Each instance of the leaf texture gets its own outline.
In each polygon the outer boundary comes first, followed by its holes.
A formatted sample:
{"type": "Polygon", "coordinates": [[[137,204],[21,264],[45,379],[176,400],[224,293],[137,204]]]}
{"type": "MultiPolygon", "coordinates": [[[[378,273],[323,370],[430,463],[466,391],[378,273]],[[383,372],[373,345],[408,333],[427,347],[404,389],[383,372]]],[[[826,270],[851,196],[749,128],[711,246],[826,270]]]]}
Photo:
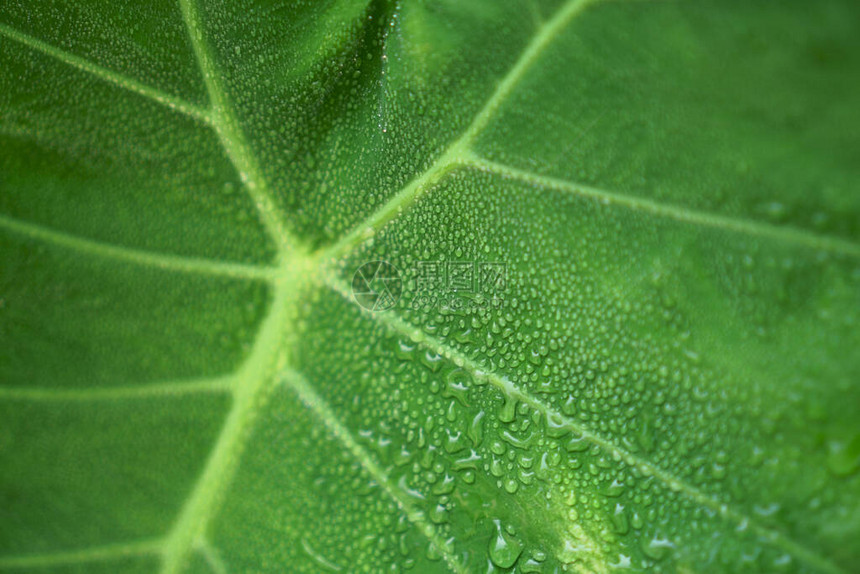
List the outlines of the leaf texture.
{"type": "Polygon", "coordinates": [[[169,0],[141,3],[5,2],[0,23],[0,572],[214,573],[255,572],[855,572],[860,534],[860,192],[858,7],[852,1],[782,2],[599,0],[232,2],[169,0]]]}

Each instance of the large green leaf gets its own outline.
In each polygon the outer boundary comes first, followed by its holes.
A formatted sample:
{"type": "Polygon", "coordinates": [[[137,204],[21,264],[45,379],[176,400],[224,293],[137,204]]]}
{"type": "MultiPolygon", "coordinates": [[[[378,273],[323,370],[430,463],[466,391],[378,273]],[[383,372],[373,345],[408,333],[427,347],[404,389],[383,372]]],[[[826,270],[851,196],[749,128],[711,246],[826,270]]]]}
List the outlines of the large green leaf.
{"type": "Polygon", "coordinates": [[[615,572],[857,572],[860,555],[860,217],[860,4],[850,0],[659,2],[599,0],[238,1],[162,0],[135,2],[8,0],[0,15],[0,572],[615,572]]]}

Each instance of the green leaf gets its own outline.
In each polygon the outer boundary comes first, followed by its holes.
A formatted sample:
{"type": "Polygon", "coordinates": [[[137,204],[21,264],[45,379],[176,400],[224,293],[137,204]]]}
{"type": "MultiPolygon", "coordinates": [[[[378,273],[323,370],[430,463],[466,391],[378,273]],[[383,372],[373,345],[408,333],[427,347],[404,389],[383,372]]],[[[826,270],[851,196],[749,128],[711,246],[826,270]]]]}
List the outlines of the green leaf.
{"type": "Polygon", "coordinates": [[[860,4],[844,1],[437,0],[292,2],[173,0],[127,3],[12,0],[0,12],[0,572],[457,572],[854,572],[860,557],[860,132],[860,4]]]}

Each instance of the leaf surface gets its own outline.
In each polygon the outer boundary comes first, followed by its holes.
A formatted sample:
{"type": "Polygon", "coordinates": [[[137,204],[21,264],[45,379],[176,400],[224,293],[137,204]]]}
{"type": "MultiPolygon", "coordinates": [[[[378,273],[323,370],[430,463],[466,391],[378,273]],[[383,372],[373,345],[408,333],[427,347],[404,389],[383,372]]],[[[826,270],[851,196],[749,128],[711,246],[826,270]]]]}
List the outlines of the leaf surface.
{"type": "Polygon", "coordinates": [[[610,572],[614,571],[852,573],[860,556],[860,384],[860,145],[858,7],[847,1],[800,2],[492,1],[225,3],[196,0],[120,4],[40,1],[4,5],[0,23],[0,570],[50,572],[610,572]]]}

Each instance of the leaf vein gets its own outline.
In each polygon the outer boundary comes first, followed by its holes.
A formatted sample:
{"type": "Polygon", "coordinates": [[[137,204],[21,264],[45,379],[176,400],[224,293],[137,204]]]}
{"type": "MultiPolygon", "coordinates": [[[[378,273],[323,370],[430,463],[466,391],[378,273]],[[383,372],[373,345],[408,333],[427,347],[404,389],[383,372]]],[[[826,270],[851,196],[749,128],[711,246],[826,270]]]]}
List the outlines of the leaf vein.
{"type": "Polygon", "coordinates": [[[597,0],[568,0],[551,19],[543,24],[510,70],[499,83],[495,90],[467,128],[426,170],[412,180],[389,200],[334,244],[321,250],[324,257],[333,258],[340,257],[377,231],[398,214],[409,207],[440,178],[466,161],[471,155],[470,146],[490,121],[521,79],[557,35],[578,15],[597,0]]]}
{"type": "Polygon", "coordinates": [[[277,381],[278,369],[289,361],[288,352],[295,336],[296,316],[301,299],[308,262],[299,257],[286,262],[277,281],[273,285],[269,310],[258,331],[250,353],[233,378],[233,403],[209,456],[191,492],[182,506],[166,539],[161,574],[175,574],[182,571],[191,552],[205,535],[234,476],[257,416],[265,405],[277,381]]]}
{"type": "Polygon", "coordinates": [[[204,36],[203,27],[195,0],[179,0],[185,24],[212,107],[212,122],[227,155],[235,167],[257,208],[258,213],[265,228],[281,253],[289,252],[296,240],[284,225],[286,221],[272,195],[267,181],[251,148],[247,142],[236,112],[223,84],[221,77],[204,36]]]}
{"type": "Polygon", "coordinates": [[[204,537],[196,547],[197,550],[203,558],[210,570],[215,574],[228,574],[229,571],[217,548],[204,537]]]}
{"type": "Polygon", "coordinates": [[[860,244],[835,237],[820,235],[813,232],[793,227],[779,226],[758,221],[697,211],[680,206],[666,204],[643,198],[626,195],[537,174],[475,156],[463,163],[485,172],[555,190],[593,199],[605,204],[619,205],[633,210],[703,226],[729,230],[741,233],[776,238],[784,241],[805,245],[812,248],[836,252],[853,256],[860,256],[860,244]]]}
{"type": "Polygon", "coordinates": [[[53,553],[0,557],[0,570],[4,571],[11,570],[43,568],[82,564],[136,556],[153,555],[160,553],[161,540],[141,540],[136,541],[53,553]]]}
{"type": "MultiPolygon", "coordinates": [[[[361,308],[362,313],[381,323],[396,333],[424,346],[447,359],[475,376],[483,376],[507,398],[516,400],[529,405],[556,425],[574,432],[606,452],[617,456],[627,464],[636,467],[645,474],[654,476],[672,490],[684,494],[697,503],[715,512],[725,519],[740,525],[746,523],[765,540],[824,572],[832,574],[846,574],[843,570],[822,556],[779,531],[763,525],[739,510],[717,500],[703,491],[687,483],[670,472],[642,457],[634,454],[561,413],[531,394],[515,385],[508,379],[481,365],[475,360],[405,321],[390,311],[374,312],[361,308]]],[[[349,301],[349,288],[333,277],[327,277],[326,282],[330,288],[349,301]]]]}
{"type": "Polygon", "coordinates": [[[179,256],[145,251],[94,241],[44,227],[34,223],[19,220],[0,214],[0,229],[77,252],[112,260],[123,261],[138,265],[185,273],[204,274],[251,280],[272,280],[278,271],[274,268],[238,263],[224,262],[201,258],[179,256]]]}
{"type": "Polygon", "coordinates": [[[464,574],[468,571],[453,554],[420,510],[407,498],[399,487],[390,480],[386,472],[376,463],[368,452],[357,442],[348,428],[342,424],[326,402],[312,387],[303,375],[293,370],[285,370],[283,378],[284,383],[297,394],[302,403],[315,414],[363,468],[378,482],[380,486],[443,557],[450,569],[459,574],[464,574]]]}
{"type": "Polygon", "coordinates": [[[119,88],[135,93],[208,125],[212,122],[209,111],[175,96],[121,74],[63,50],[31,36],[14,29],[4,24],[0,24],[0,34],[28,47],[66,64],[92,75],[119,88]]]}
{"type": "Polygon", "coordinates": [[[122,400],[173,397],[202,393],[230,393],[234,383],[233,376],[227,376],[183,381],[169,381],[129,387],[68,389],[56,388],[22,388],[0,387],[0,400],[17,400],[41,402],[80,402],[114,400],[122,400]]]}

